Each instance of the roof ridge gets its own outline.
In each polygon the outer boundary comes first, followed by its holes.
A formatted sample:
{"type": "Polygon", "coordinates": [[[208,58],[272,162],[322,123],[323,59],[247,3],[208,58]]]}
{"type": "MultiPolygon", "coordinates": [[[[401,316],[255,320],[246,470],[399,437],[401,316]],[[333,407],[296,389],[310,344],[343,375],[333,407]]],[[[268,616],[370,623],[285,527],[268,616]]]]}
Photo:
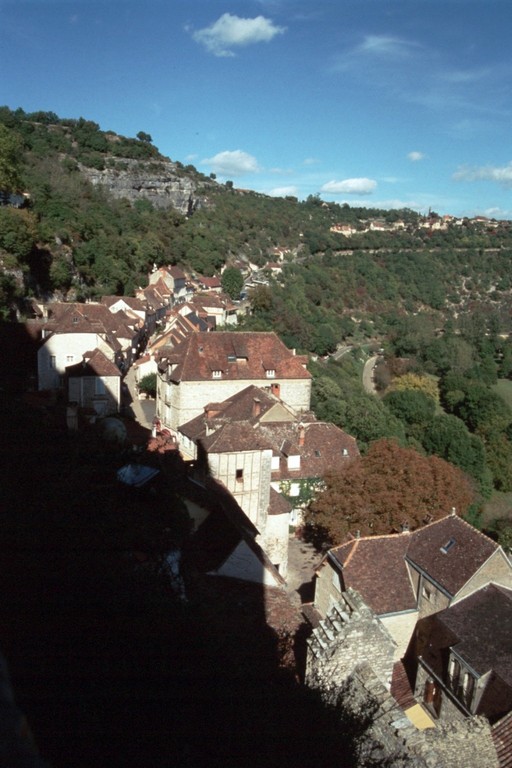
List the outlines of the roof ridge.
{"type": "Polygon", "coordinates": [[[459,520],[459,521],[473,532],[479,535],[487,541],[494,545],[497,550],[500,545],[488,536],[455,512],[452,512],[439,519],[431,521],[430,523],[419,528],[412,532],[412,535],[418,534],[428,528],[452,518],[459,520]]]}
{"type": "Polygon", "coordinates": [[[354,555],[358,547],[359,541],[360,543],[360,538],[355,538],[353,544],[354,542],[354,545],[351,550],[344,564],[343,565],[344,568],[347,567],[354,555]]]}

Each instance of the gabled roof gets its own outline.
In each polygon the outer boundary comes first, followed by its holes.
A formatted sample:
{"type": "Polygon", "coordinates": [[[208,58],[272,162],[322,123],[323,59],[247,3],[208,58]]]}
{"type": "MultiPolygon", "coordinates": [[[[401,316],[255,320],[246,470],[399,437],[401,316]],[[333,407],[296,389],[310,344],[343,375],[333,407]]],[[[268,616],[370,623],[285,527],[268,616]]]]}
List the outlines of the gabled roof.
{"type": "Polygon", "coordinates": [[[138,298],[127,296],[103,296],[101,299],[101,303],[109,308],[119,302],[123,302],[131,309],[135,311],[140,312],[145,311],[145,307],[143,301],[138,298]]]}
{"type": "Polygon", "coordinates": [[[88,352],[83,355],[83,361],[74,365],[66,367],[66,375],[71,378],[97,376],[95,377],[121,377],[121,373],[117,366],[106,357],[100,350],[98,349],[88,352]]]}
{"type": "Polygon", "coordinates": [[[280,340],[275,333],[257,332],[221,332],[209,333],[199,332],[190,336],[173,350],[167,358],[168,363],[175,366],[170,376],[173,381],[208,381],[212,379],[212,371],[221,370],[224,380],[261,380],[266,378],[266,372],[262,362],[271,357],[275,363],[275,379],[310,379],[312,375],[306,370],[304,358],[294,355],[280,340]]]}
{"type": "Polygon", "coordinates": [[[439,612],[421,620],[417,628],[418,645],[417,652],[428,666],[442,679],[447,680],[447,656],[451,649],[479,677],[487,676],[475,714],[482,714],[488,717],[492,722],[503,716],[512,709],[512,657],[511,648],[512,626],[512,591],[493,584],[488,584],[464,599],[439,612]]]}
{"type": "Polygon", "coordinates": [[[378,615],[416,609],[417,602],[404,558],[410,539],[410,534],[405,534],[356,538],[329,551],[328,558],[336,565],[341,568],[345,590],[350,587],[358,591],[367,605],[378,615]]]}
{"type": "Polygon", "coordinates": [[[254,385],[250,385],[221,403],[210,403],[205,406],[203,413],[180,427],[180,431],[191,439],[197,439],[206,436],[207,431],[220,429],[224,425],[236,422],[244,422],[254,426],[271,413],[273,409],[278,408],[282,417],[289,421],[295,421],[295,416],[292,410],[275,396],[269,392],[254,385]]]}
{"type": "Polygon", "coordinates": [[[378,614],[407,610],[416,606],[416,599],[409,574],[408,564],[423,571],[426,576],[438,584],[454,597],[459,591],[499,547],[496,543],[454,514],[451,514],[411,533],[370,536],[353,539],[329,551],[328,556],[332,563],[341,568],[346,587],[350,586],[360,592],[364,600],[378,614]]]}
{"type": "Polygon", "coordinates": [[[453,596],[457,593],[478,570],[499,548],[498,544],[456,515],[452,514],[415,531],[410,535],[410,542],[407,552],[407,560],[415,567],[426,573],[433,580],[453,596]]]}
{"type": "Polygon", "coordinates": [[[91,333],[103,337],[114,349],[122,347],[116,337],[127,338],[133,338],[134,331],[127,324],[133,325],[135,321],[123,312],[112,313],[105,305],[97,303],[63,303],[57,302],[49,306],[49,320],[42,326],[47,334],[91,333]]]}

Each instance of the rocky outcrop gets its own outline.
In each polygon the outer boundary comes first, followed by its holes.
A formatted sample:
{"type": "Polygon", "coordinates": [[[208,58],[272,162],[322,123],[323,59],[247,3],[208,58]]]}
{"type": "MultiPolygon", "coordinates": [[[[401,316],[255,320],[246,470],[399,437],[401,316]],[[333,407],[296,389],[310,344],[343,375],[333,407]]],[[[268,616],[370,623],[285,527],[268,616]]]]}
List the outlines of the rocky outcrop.
{"type": "Polygon", "coordinates": [[[116,199],[125,198],[132,202],[143,199],[151,202],[155,208],[162,209],[172,208],[184,215],[190,215],[196,210],[206,204],[205,189],[215,187],[215,181],[205,180],[201,182],[201,193],[198,192],[199,182],[193,176],[184,174],[177,164],[169,160],[147,161],[112,158],[110,167],[100,170],[80,165],[80,169],[93,185],[101,185],[116,199]]]}

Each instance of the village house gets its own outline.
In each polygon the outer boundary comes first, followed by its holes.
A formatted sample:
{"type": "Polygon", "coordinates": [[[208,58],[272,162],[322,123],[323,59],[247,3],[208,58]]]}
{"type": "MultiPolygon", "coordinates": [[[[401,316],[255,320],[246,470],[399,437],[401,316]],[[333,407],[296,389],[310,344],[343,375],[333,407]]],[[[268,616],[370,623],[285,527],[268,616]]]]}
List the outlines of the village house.
{"type": "Polygon", "coordinates": [[[306,367],[307,360],[286,348],[275,333],[255,332],[232,333],[228,332],[202,333],[193,333],[183,342],[167,352],[162,351],[158,368],[157,416],[163,427],[176,434],[179,427],[202,413],[205,406],[213,400],[222,402],[251,384],[271,391],[297,413],[310,410],[311,376],[306,367]]]}
{"type": "Polygon", "coordinates": [[[188,295],[187,284],[187,277],[184,271],[175,265],[165,267],[155,268],[149,276],[148,280],[149,286],[157,286],[161,291],[161,283],[165,285],[169,295],[172,295],[173,303],[184,298],[188,295]]]}
{"type": "Polygon", "coordinates": [[[154,284],[143,289],[139,288],[136,292],[136,297],[144,302],[146,310],[146,322],[148,335],[151,336],[155,331],[158,323],[161,323],[165,318],[166,312],[170,305],[171,301],[171,294],[164,283],[159,290],[158,284],[154,284]]]}
{"type": "Polygon", "coordinates": [[[506,588],[512,588],[512,565],[500,546],[453,513],[412,532],[382,536],[354,538],[328,552],[317,572],[314,605],[320,616],[324,617],[339,599],[339,595],[349,587],[356,589],[386,627],[396,643],[395,659],[401,658],[407,648],[417,620],[455,604],[487,584],[493,582],[506,588]]]}
{"type": "Polygon", "coordinates": [[[415,695],[435,718],[448,722],[474,715],[483,715],[493,724],[512,711],[512,657],[510,641],[512,630],[512,590],[490,583],[441,611],[418,621],[408,655],[416,666],[415,695]]]}
{"type": "Polygon", "coordinates": [[[76,403],[78,407],[91,411],[101,417],[119,412],[121,404],[121,373],[118,367],[98,349],[83,354],[83,361],[66,368],[65,374],[67,385],[66,390],[69,403],[76,403]]]}
{"type": "Polygon", "coordinates": [[[201,292],[188,299],[187,302],[177,307],[177,310],[183,315],[192,312],[208,324],[209,328],[213,329],[218,327],[236,325],[238,321],[238,314],[240,310],[227,295],[221,293],[211,292],[213,293],[201,292]]]}
{"type": "Polygon", "coordinates": [[[38,350],[38,389],[43,390],[54,390],[63,388],[66,368],[83,360],[84,354],[98,349],[112,362],[121,369],[129,367],[138,347],[141,333],[141,321],[129,317],[122,311],[113,314],[105,306],[96,303],[78,304],[55,303],[48,308],[48,320],[41,324],[42,343],[38,350]]]}
{"type": "Polygon", "coordinates": [[[316,421],[311,414],[297,414],[272,392],[251,385],[221,403],[210,403],[205,406],[204,413],[178,428],[179,448],[186,457],[195,458],[199,442],[206,451],[211,471],[229,490],[261,533],[261,542],[274,564],[278,565],[280,573],[286,575],[289,526],[295,525],[304,505],[314,496],[326,471],[343,471],[350,460],[359,454],[355,440],[334,425],[316,421]]]}

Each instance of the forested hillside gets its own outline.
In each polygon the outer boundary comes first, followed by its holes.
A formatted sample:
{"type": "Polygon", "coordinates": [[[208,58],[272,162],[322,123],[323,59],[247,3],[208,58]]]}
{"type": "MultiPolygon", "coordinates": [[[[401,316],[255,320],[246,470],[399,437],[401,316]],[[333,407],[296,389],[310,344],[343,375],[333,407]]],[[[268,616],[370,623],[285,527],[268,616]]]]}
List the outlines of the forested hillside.
{"type": "Polygon", "coordinates": [[[426,218],[411,210],[384,211],[323,202],[317,195],[300,202],[294,198],[274,198],[235,188],[231,180],[221,184],[176,160],[162,157],[143,130],[134,138],[120,137],[83,118],[66,120],[47,112],[29,114],[3,106],[0,111],[0,310],[4,319],[23,318],[26,296],[82,300],[108,294],[129,294],[145,281],[153,265],[176,264],[203,275],[219,274],[224,266],[262,272],[266,280],[248,291],[251,310],[243,329],[276,330],[288,346],[321,358],[330,354],[341,344],[351,348],[339,361],[312,362],[314,406],[320,418],[331,420],[356,436],[363,453],[374,440],[392,437],[426,455],[436,454],[459,467],[472,478],[481,501],[495,491],[512,491],[512,410],[495,387],[512,376],[511,310],[512,306],[512,233],[509,222],[444,219],[433,211],[426,218]],[[178,184],[190,197],[186,213],[169,205],[153,204],[147,193],[153,179],[162,179],[163,169],[169,185],[178,184]],[[368,395],[361,387],[361,368],[371,351],[383,348],[374,375],[381,396],[368,395]],[[139,199],[126,199],[118,195],[128,177],[134,190],[133,174],[142,179],[139,199]],[[108,169],[110,187],[90,181],[108,169]],[[272,271],[268,264],[279,260],[279,270],[272,271]]]}

